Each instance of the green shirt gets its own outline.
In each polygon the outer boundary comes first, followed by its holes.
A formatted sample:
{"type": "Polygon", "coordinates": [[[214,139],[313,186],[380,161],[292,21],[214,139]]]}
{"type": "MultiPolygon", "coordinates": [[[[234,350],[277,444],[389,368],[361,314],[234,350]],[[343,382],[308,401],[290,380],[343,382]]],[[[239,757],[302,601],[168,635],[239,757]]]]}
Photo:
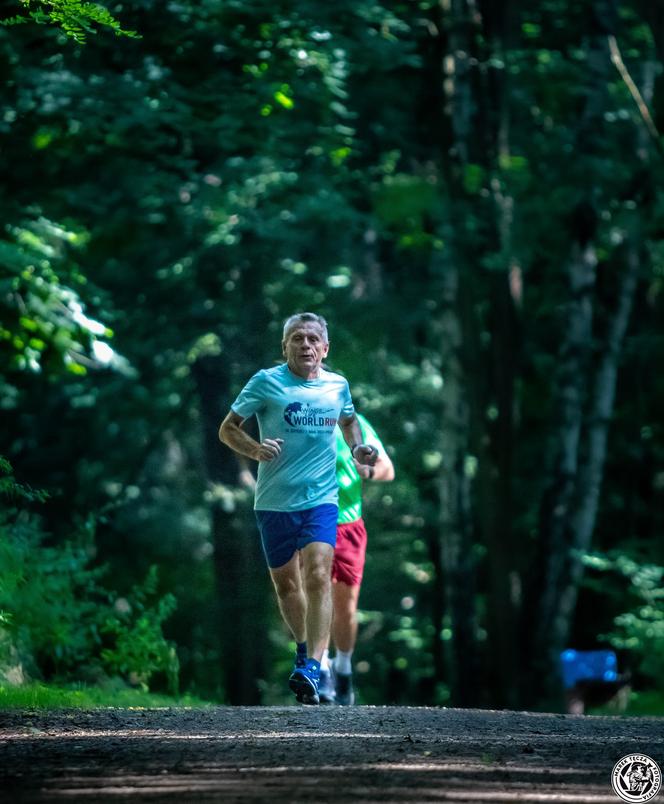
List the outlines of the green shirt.
{"type": "MultiPolygon", "coordinates": [[[[339,491],[339,504],[338,524],[347,524],[358,520],[362,515],[362,479],[358,473],[349,448],[338,425],[336,431],[337,446],[336,475],[339,491]]],[[[365,418],[359,414],[357,415],[364,442],[374,446],[381,452],[385,452],[384,447],[373,428],[365,418]]]]}

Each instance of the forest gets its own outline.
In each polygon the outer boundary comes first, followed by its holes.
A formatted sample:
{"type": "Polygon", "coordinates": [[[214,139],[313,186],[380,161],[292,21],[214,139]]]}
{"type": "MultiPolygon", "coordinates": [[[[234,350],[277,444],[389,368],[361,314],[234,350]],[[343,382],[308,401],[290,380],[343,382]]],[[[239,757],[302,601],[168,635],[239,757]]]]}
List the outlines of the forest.
{"type": "Polygon", "coordinates": [[[360,703],[563,710],[560,656],[565,649],[617,651],[619,672],[630,680],[630,712],[664,714],[664,138],[664,6],[645,0],[337,0],[138,0],[97,5],[74,0],[7,0],[0,21],[0,61],[2,65],[0,285],[0,689],[32,682],[107,687],[122,685],[228,704],[283,704],[294,646],[279,617],[253,516],[254,465],[218,442],[218,425],[253,372],[280,363],[283,320],[303,309],[326,316],[330,333],[329,366],[348,378],[357,410],[370,420],[390,453],[397,474],[392,484],[366,484],[365,513],[369,540],[355,668],[360,703]]]}

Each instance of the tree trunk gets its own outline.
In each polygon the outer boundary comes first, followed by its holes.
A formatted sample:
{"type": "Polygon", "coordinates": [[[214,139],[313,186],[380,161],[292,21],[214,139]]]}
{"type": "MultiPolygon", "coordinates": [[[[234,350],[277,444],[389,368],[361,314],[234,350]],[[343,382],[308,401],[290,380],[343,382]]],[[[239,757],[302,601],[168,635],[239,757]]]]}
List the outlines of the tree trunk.
{"type": "MultiPolygon", "coordinates": [[[[602,480],[607,451],[608,432],[613,411],[620,358],[637,288],[641,264],[641,217],[653,197],[649,166],[651,147],[658,148],[651,140],[652,133],[642,123],[637,132],[638,144],[637,151],[643,166],[642,176],[636,177],[633,186],[638,188],[634,202],[638,204],[636,216],[631,214],[624,237],[624,262],[620,275],[615,310],[610,320],[605,337],[598,350],[599,358],[594,375],[589,409],[585,430],[585,449],[579,469],[577,500],[571,519],[572,562],[571,581],[561,597],[561,619],[571,621],[575,608],[584,567],[579,557],[590,549],[598,510],[602,480]]],[[[649,61],[644,66],[642,101],[649,105],[652,101],[656,71],[654,63],[649,61]]]]}
{"type": "MultiPolygon", "coordinates": [[[[441,540],[441,528],[437,526],[428,527],[426,534],[429,558],[434,572],[431,606],[431,618],[433,629],[433,634],[431,648],[434,672],[433,684],[434,688],[445,683],[448,676],[449,658],[445,654],[442,636],[443,632],[446,607],[446,589],[441,540]]],[[[435,504],[440,506],[440,491],[436,488],[435,492],[436,496],[435,504]]]]}
{"type": "Polygon", "coordinates": [[[462,328],[458,310],[458,272],[450,259],[443,262],[443,304],[438,324],[442,365],[445,378],[445,388],[442,424],[444,439],[442,470],[439,480],[441,552],[446,604],[451,624],[450,683],[453,705],[472,706],[477,704],[480,695],[476,641],[477,626],[475,608],[475,562],[472,546],[471,482],[474,472],[469,458],[470,412],[462,358],[463,340],[462,328]]]}
{"type": "Polygon", "coordinates": [[[569,623],[573,615],[583,571],[581,555],[589,550],[596,519],[607,449],[608,432],[614,406],[615,393],[620,356],[637,286],[640,264],[637,244],[628,239],[626,246],[626,259],[620,282],[617,307],[612,318],[596,371],[592,391],[590,410],[584,434],[585,453],[578,472],[576,503],[570,518],[572,552],[570,556],[570,581],[561,596],[559,616],[563,623],[569,623]]]}
{"type": "MultiPolygon", "coordinates": [[[[509,116],[505,66],[502,61],[511,14],[511,4],[476,3],[462,0],[453,3],[447,26],[449,56],[443,56],[451,146],[454,167],[447,181],[451,193],[450,206],[457,222],[446,241],[453,243],[464,231],[464,213],[473,216],[484,213],[483,230],[492,234],[481,252],[458,239],[454,257],[461,267],[458,276],[460,291],[455,308],[460,318],[464,392],[468,406],[468,450],[477,469],[474,481],[477,504],[473,512],[487,550],[488,588],[486,678],[476,676],[476,686],[487,687],[492,706],[514,706],[516,699],[518,653],[517,649],[517,551],[512,539],[512,457],[517,321],[509,280],[514,268],[511,241],[513,200],[505,193],[499,175],[500,160],[509,158],[509,116]],[[491,204],[475,196],[470,202],[464,187],[464,173],[470,163],[481,164],[490,180],[491,204]],[[489,285],[491,349],[487,350],[479,343],[476,306],[477,288],[489,285]],[[488,252],[504,261],[504,270],[488,273],[481,265],[488,252]],[[490,406],[497,412],[493,423],[486,418],[490,406]],[[482,70],[477,67],[481,64],[501,65],[482,70]]],[[[470,556],[473,533],[469,527],[467,549],[470,556]]],[[[470,494],[470,477],[462,482],[470,494]]]]}
{"type": "Polygon", "coordinates": [[[491,437],[484,468],[488,488],[484,514],[483,530],[487,549],[488,589],[487,631],[488,641],[488,682],[492,707],[514,708],[517,704],[518,670],[518,615],[520,603],[519,549],[515,541],[513,523],[513,445],[515,436],[514,417],[515,400],[514,389],[518,345],[515,310],[508,286],[508,273],[500,271],[492,279],[492,334],[491,364],[493,368],[492,389],[496,417],[494,422],[487,423],[491,437]]]}
{"type": "Polygon", "coordinates": [[[532,675],[531,696],[554,695],[557,684],[557,665],[559,653],[565,646],[569,629],[569,618],[561,617],[560,602],[570,582],[570,522],[577,490],[577,478],[584,400],[592,339],[593,294],[595,285],[597,261],[593,245],[576,245],[568,267],[568,275],[571,300],[567,304],[563,336],[558,355],[558,368],[554,382],[553,408],[558,415],[552,434],[554,457],[548,486],[544,494],[540,510],[539,571],[534,585],[530,591],[536,602],[533,608],[527,607],[526,615],[537,613],[525,630],[526,635],[532,635],[532,641],[528,646],[531,655],[526,664],[532,675]]]}
{"type": "Polygon", "coordinates": [[[465,275],[462,207],[465,202],[463,180],[472,142],[474,103],[472,82],[471,45],[474,21],[466,0],[451,0],[449,10],[439,7],[434,15],[434,40],[430,56],[432,85],[427,88],[426,96],[440,99],[439,109],[428,108],[432,129],[438,134],[442,183],[452,217],[456,219],[442,235],[446,248],[432,256],[432,279],[440,285],[439,313],[434,328],[445,382],[441,420],[441,471],[438,479],[440,575],[447,619],[451,627],[451,637],[445,644],[452,703],[461,706],[478,705],[482,694],[477,641],[476,586],[472,491],[476,464],[471,445],[474,397],[468,383],[474,360],[472,285],[472,278],[465,275]]]}
{"type": "Polygon", "coordinates": [[[518,673],[518,610],[520,605],[519,552],[514,536],[512,486],[515,403],[515,384],[520,346],[517,309],[518,298],[511,285],[514,274],[520,270],[513,253],[512,238],[514,200],[506,191],[500,168],[510,160],[510,114],[507,53],[515,48],[510,40],[513,27],[513,3],[508,0],[499,4],[486,0],[479,3],[483,37],[491,60],[482,84],[484,101],[481,105],[486,119],[483,126],[485,144],[480,150],[490,182],[492,201],[490,227],[493,232],[493,250],[500,259],[500,269],[492,271],[487,278],[490,297],[489,328],[491,339],[486,374],[489,379],[485,398],[477,415],[482,438],[479,469],[485,489],[482,520],[488,573],[487,642],[488,649],[487,678],[492,706],[514,708],[517,703],[518,673]],[[487,422],[487,410],[490,406],[492,413],[487,422]]]}
{"type": "Polygon", "coordinates": [[[240,486],[238,478],[241,467],[233,453],[218,440],[218,427],[233,400],[229,398],[230,377],[227,359],[217,356],[205,356],[198,359],[192,368],[199,395],[208,483],[212,499],[211,508],[214,562],[219,594],[219,632],[221,647],[221,674],[227,702],[234,705],[252,705],[261,703],[260,681],[265,675],[265,668],[268,662],[268,607],[271,603],[271,595],[251,508],[249,492],[240,486]]]}

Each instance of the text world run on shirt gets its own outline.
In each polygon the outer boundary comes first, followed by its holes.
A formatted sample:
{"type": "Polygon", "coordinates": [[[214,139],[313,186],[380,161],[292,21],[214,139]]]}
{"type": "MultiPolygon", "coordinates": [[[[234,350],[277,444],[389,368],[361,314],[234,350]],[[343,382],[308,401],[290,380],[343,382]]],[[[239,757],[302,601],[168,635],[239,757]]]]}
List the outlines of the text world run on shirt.
{"type": "Polygon", "coordinates": [[[314,427],[333,428],[337,422],[336,418],[324,415],[331,412],[334,408],[329,408],[325,409],[311,406],[307,403],[294,402],[288,405],[284,411],[284,420],[292,427],[314,427]]]}

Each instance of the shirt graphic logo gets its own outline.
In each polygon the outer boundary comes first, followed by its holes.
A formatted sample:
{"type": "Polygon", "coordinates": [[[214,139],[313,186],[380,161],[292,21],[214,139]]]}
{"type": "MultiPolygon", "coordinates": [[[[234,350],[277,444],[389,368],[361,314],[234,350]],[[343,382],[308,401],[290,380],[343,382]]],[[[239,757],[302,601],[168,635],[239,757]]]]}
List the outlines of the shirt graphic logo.
{"type": "Polygon", "coordinates": [[[284,411],[284,419],[291,427],[321,427],[330,428],[336,425],[337,419],[326,415],[333,411],[333,408],[324,409],[311,406],[307,403],[293,402],[288,405],[284,411]]]}

